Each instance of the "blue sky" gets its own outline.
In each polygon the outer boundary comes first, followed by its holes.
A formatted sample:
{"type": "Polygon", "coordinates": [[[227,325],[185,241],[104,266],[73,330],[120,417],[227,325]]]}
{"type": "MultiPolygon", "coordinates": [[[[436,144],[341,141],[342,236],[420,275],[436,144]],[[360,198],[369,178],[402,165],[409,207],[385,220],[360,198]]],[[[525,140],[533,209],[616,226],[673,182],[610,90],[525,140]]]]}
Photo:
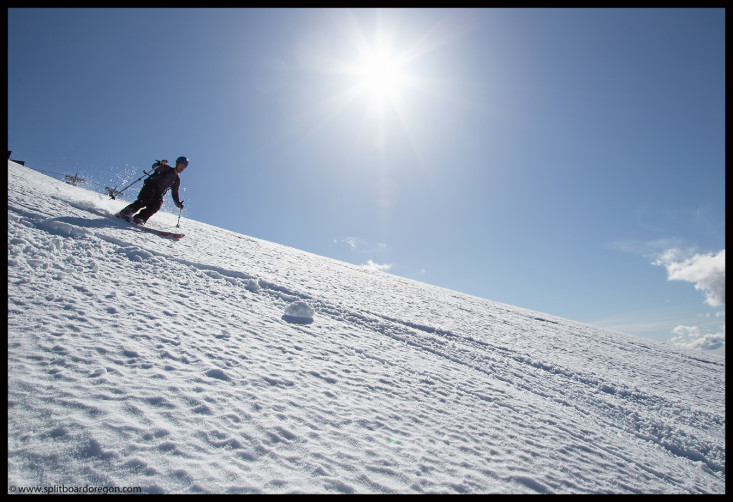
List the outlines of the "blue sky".
{"type": "MultiPolygon", "coordinates": [[[[187,217],[248,235],[485,298],[651,338],[718,347],[724,336],[725,162],[724,9],[8,9],[8,141],[14,157],[36,169],[85,176],[90,188],[120,187],[142,175],[155,159],[188,156],[191,164],[182,176],[183,226],[187,217]]],[[[168,198],[163,209],[178,213],[168,198]]]]}

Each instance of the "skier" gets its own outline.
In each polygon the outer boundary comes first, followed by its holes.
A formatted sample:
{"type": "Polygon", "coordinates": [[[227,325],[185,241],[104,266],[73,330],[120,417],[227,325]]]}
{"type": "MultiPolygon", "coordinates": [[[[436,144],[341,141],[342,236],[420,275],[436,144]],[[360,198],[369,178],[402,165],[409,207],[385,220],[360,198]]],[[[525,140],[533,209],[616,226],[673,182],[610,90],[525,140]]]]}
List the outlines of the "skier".
{"type": "Polygon", "coordinates": [[[184,205],[179,199],[180,180],[179,175],[188,165],[189,159],[182,156],[177,158],[175,168],[167,165],[167,160],[157,161],[152,167],[156,170],[144,181],[144,185],[138,195],[137,200],[120,211],[117,216],[139,225],[144,225],[150,217],[158,211],[162,205],[164,196],[170,188],[173,201],[178,208],[183,209],[184,205]],[[137,210],[141,210],[137,215],[132,216],[137,210]]]}

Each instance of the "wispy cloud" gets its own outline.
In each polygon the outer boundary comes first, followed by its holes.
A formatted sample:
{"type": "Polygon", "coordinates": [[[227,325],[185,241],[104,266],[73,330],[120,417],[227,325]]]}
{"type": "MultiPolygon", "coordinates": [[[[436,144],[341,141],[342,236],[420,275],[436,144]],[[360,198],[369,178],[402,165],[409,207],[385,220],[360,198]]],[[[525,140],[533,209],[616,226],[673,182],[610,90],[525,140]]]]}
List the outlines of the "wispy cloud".
{"type": "Polygon", "coordinates": [[[687,253],[694,253],[698,249],[686,243],[683,239],[677,238],[662,238],[650,241],[628,240],[611,242],[606,245],[607,248],[623,252],[641,255],[649,259],[653,259],[657,257],[666,250],[671,248],[680,249],[685,249],[687,253]]]}
{"type": "Polygon", "coordinates": [[[716,307],[725,305],[725,249],[716,254],[712,253],[700,254],[685,258],[683,252],[678,249],[674,248],[665,250],[653,263],[655,265],[664,266],[667,270],[669,280],[686,281],[694,284],[695,289],[703,291],[706,297],[705,302],[711,306],[716,307]]]}
{"type": "Polygon", "coordinates": [[[357,237],[348,236],[344,236],[333,240],[333,244],[344,244],[354,249],[358,248],[364,241],[357,237]]]}
{"type": "Polygon", "coordinates": [[[354,250],[365,253],[372,253],[381,252],[387,249],[387,245],[383,243],[379,243],[373,244],[361,238],[353,236],[342,236],[333,240],[333,244],[344,244],[354,250]]]}
{"type": "Polygon", "coordinates": [[[694,208],[679,208],[671,209],[667,207],[640,206],[635,209],[638,227],[648,232],[659,234],[669,234],[674,231],[686,233],[691,232],[703,232],[711,236],[724,236],[724,219],[721,219],[719,212],[710,204],[704,204],[694,208]]]}
{"type": "MultiPolygon", "coordinates": [[[[359,237],[353,236],[342,236],[333,240],[333,244],[339,244],[347,246],[354,251],[363,254],[381,253],[387,250],[387,245],[383,243],[378,243],[374,244],[359,237]]],[[[381,271],[385,272],[391,269],[393,265],[391,264],[380,264],[375,262],[370,258],[368,261],[360,266],[368,270],[375,271],[381,271]]]]}

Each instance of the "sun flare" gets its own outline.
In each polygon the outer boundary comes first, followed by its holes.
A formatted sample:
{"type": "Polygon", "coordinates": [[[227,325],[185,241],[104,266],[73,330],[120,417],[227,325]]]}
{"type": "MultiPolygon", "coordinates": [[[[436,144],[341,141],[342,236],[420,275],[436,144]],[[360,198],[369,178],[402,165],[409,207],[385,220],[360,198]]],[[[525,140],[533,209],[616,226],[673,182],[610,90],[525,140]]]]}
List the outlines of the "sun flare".
{"type": "Polygon", "coordinates": [[[425,106],[417,106],[435,98],[455,99],[442,91],[440,80],[431,75],[433,69],[426,66],[426,60],[434,56],[436,50],[455,38],[454,22],[445,22],[424,32],[415,31],[398,16],[384,15],[380,9],[376,24],[368,31],[362,27],[366,21],[361,11],[343,10],[335,13],[332,21],[341,38],[334,38],[332,44],[326,35],[316,34],[303,45],[302,57],[317,79],[330,74],[339,78],[332,81],[323,80],[324,85],[315,86],[317,98],[309,105],[315,119],[308,129],[310,134],[320,129],[347,110],[363,110],[363,121],[354,121],[361,129],[360,133],[375,126],[373,145],[383,148],[387,137],[399,130],[408,135],[412,144],[416,144],[418,131],[424,130],[426,123],[425,106]]]}
{"type": "Polygon", "coordinates": [[[358,69],[357,73],[365,90],[370,93],[375,97],[381,98],[387,96],[395,98],[402,89],[405,83],[406,78],[397,59],[385,49],[379,49],[366,56],[364,61],[358,69]]]}

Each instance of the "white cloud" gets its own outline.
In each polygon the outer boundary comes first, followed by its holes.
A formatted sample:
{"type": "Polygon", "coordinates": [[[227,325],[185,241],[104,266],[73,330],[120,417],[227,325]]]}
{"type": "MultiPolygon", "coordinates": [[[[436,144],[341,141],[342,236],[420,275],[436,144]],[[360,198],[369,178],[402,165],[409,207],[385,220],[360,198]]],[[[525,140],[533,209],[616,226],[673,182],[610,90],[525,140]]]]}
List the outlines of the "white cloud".
{"type": "Polygon", "coordinates": [[[695,326],[689,326],[679,325],[671,331],[676,336],[669,340],[673,344],[693,349],[706,350],[712,350],[723,349],[725,345],[725,325],[721,326],[721,331],[717,333],[712,333],[702,334],[699,327],[695,326]]]}
{"type": "Polygon", "coordinates": [[[668,280],[676,280],[694,283],[695,289],[703,291],[706,297],[706,303],[714,307],[725,305],[725,250],[720,251],[717,255],[712,253],[698,254],[688,258],[682,258],[682,253],[677,249],[666,249],[653,264],[665,266],[668,274],[668,280]]]}
{"type": "Polygon", "coordinates": [[[372,271],[383,271],[385,272],[392,268],[392,264],[378,264],[369,259],[367,263],[361,266],[365,268],[372,271]]]}
{"type": "Polygon", "coordinates": [[[700,337],[700,331],[699,327],[695,326],[689,326],[679,325],[672,330],[672,333],[677,336],[669,340],[676,343],[679,342],[687,342],[691,339],[696,339],[700,337]]]}

